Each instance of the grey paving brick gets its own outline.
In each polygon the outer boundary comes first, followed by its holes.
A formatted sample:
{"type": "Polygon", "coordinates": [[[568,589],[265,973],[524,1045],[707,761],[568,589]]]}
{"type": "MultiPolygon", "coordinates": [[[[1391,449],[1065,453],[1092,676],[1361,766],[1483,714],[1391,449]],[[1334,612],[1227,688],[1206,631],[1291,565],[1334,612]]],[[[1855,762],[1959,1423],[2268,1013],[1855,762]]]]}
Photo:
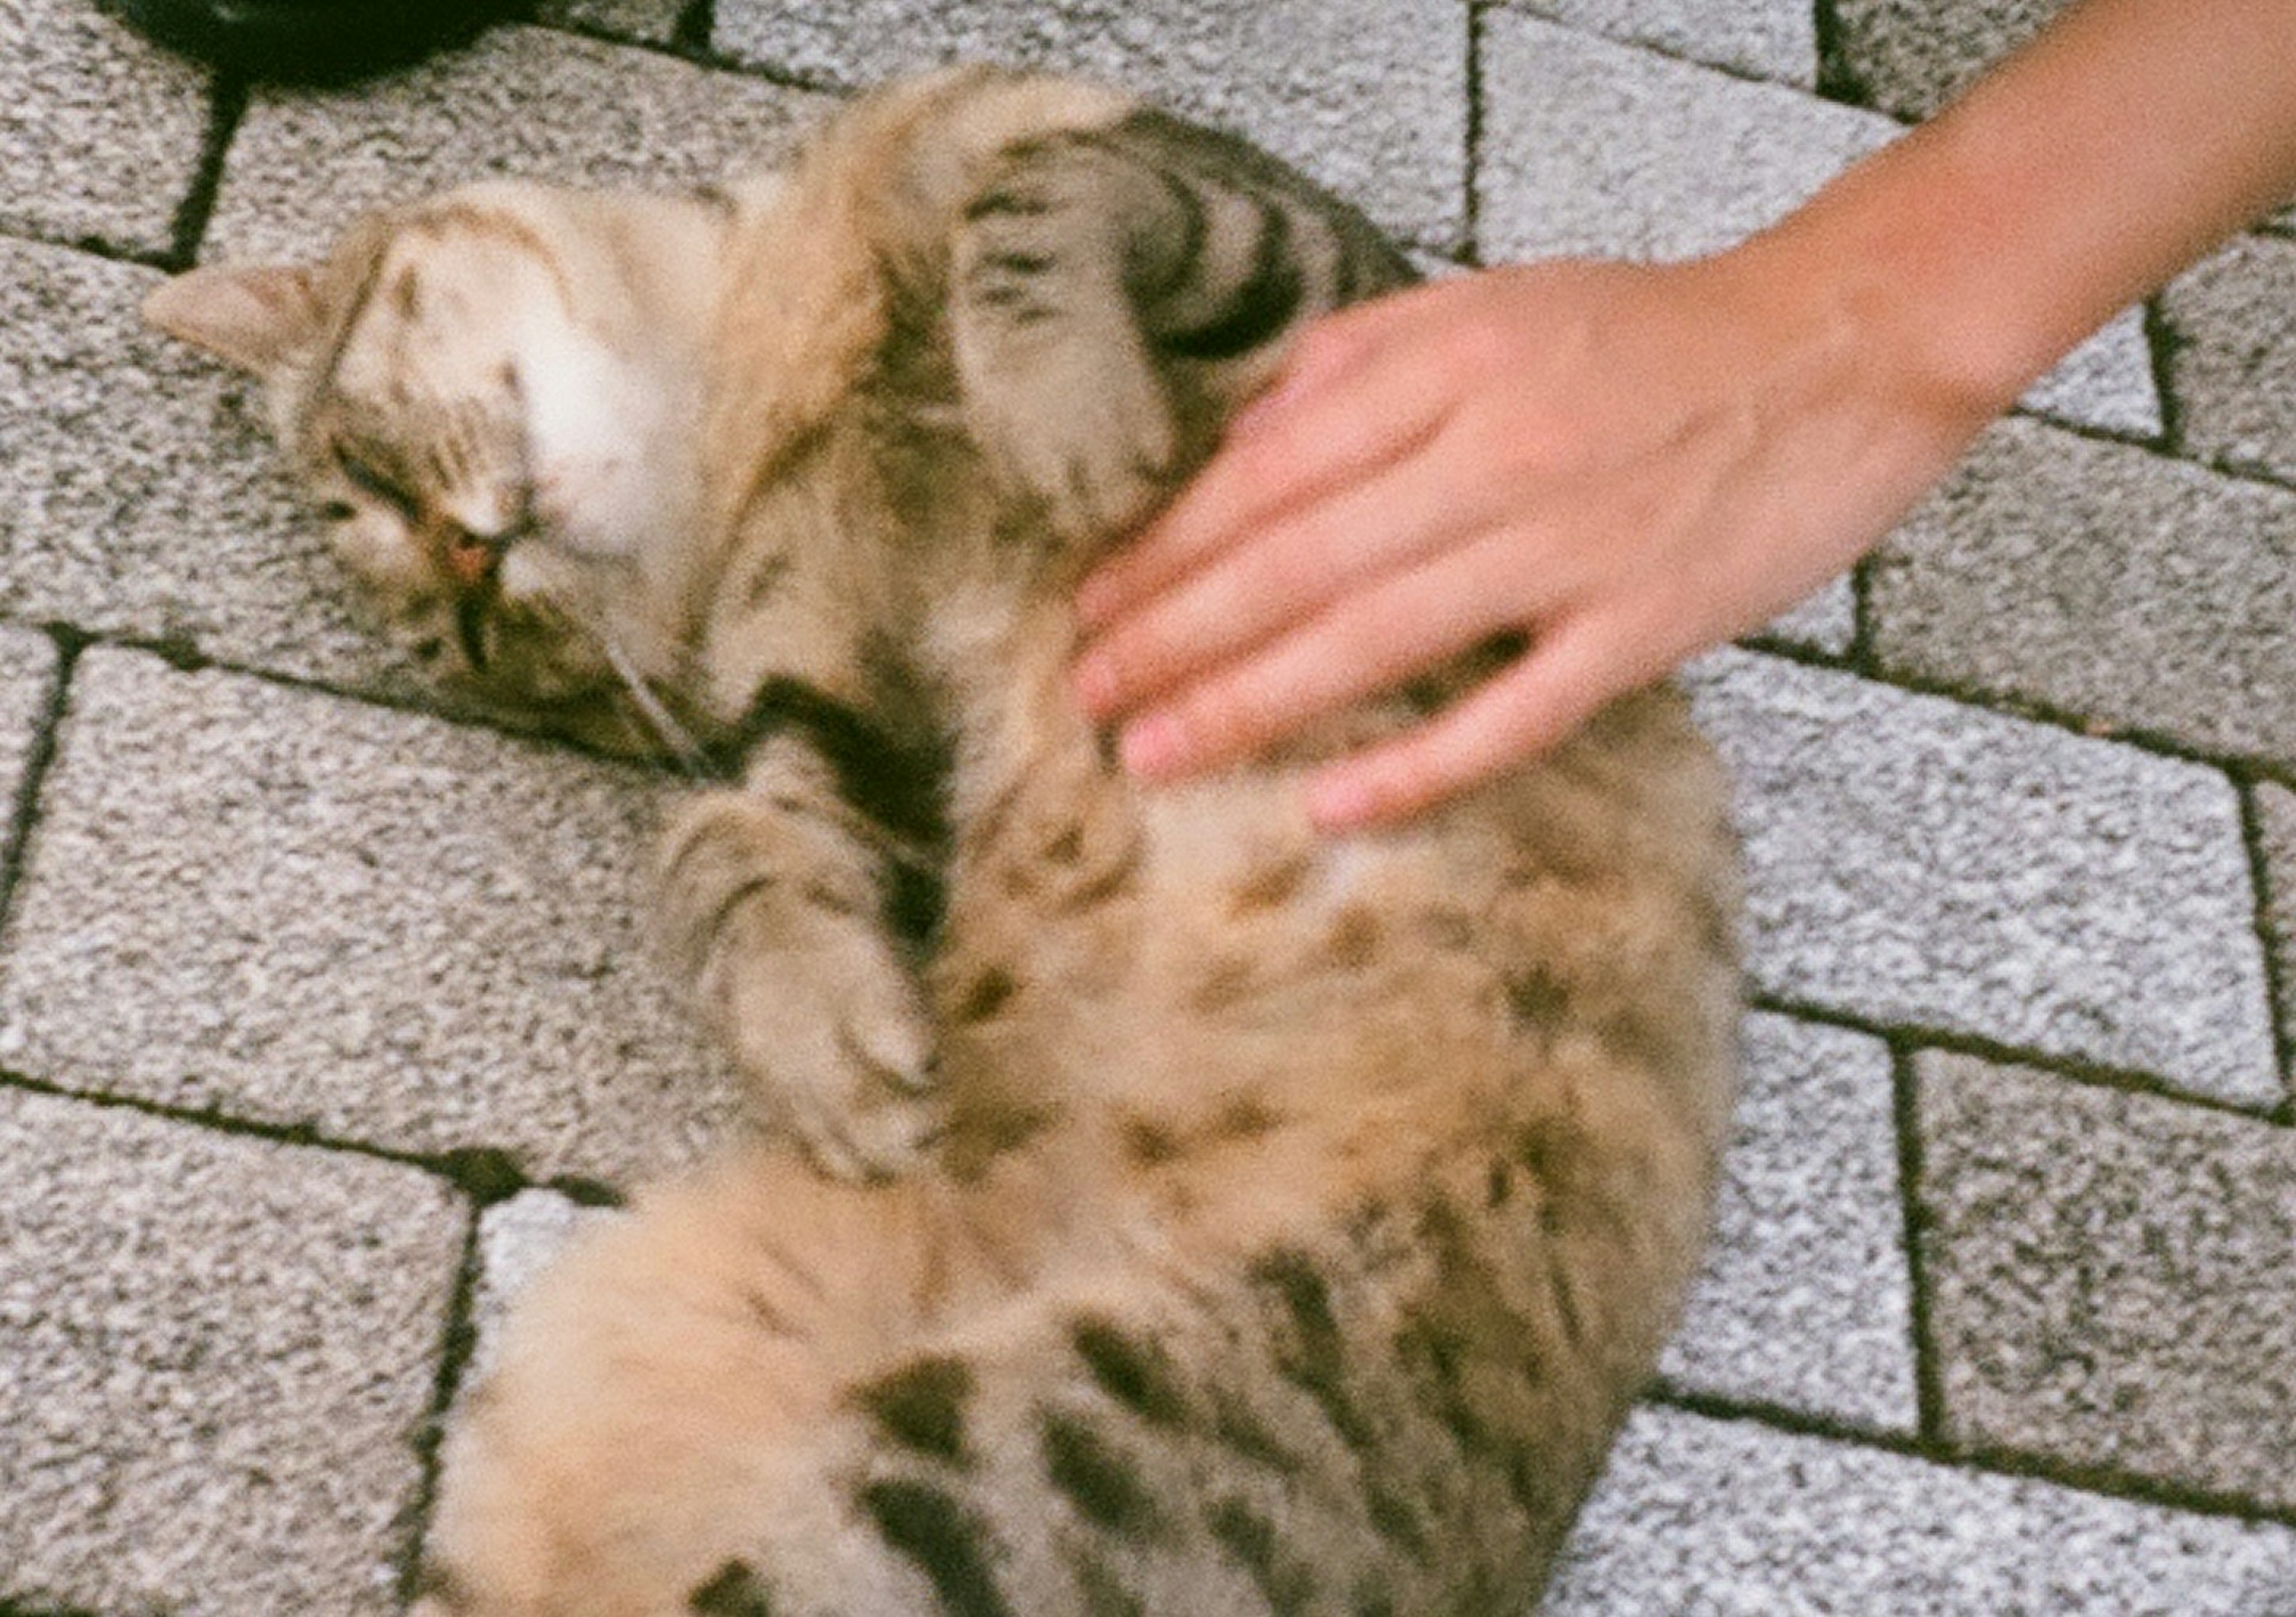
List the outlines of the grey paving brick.
{"type": "Polygon", "coordinates": [[[1851,650],[1857,634],[1857,599],[1854,587],[1847,574],[1837,578],[1763,628],[1761,634],[1769,639],[1837,656],[1845,655],[1851,650]]]}
{"type": "Polygon", "coordinates": [[[1818,66],[1816,6],[1805,0],[1742,0],[1731,5],[1716,5],[1709,0],[1523,0],[1523,9],[1561,23],[1758,78],[1814,86],[1818,66]]]}
{"type": "Polygon", "coordinates": [[[1824,669],[1742,652],[1724,652],[1694,665],[1693,694],[1736,774],[1751,873],[1749,971],[1759,987],[1789,1000],[2155,1075],[2172,1086],[2245,1105],[2268,1106],[2279,1100],[2251,874],[2234,788],[2215,770],[1824,669]]]}
{"type": "MultiPolygon", "coordinates": [[[[2266,782],[2254,789],[2267,904],[2264,913],[2265,932],[2276,964],[2280,1023],[2287,1048],[2296,1049],[2296,793],[2266,782]]],[[[2292,1094],[2296,1092],[2296,1071],[2288,1074],[2292,1094]]]]}
{"type": "Polygon", "coordinates": [[[2188,452],[2229,464],[2296,480],[2296,242],[2251,236],[2236,242],[2170,284],[2161,304],[2170,332],[2169,384],[2178,407],[2184,447],[2188,452]]]}
{"type": "Polygon", "coordinates": [[[1138,90],[1185,112],[1253,137],[1362,207],[1390,231],[1424,246],[1447,249],[1464,242],[1467,112],[1468,9],[1456,0],[1264,0],[1241,6],[1209,0],[988,0],[959,7],[926,0],[860,0],[832,9],[801,0],[718,0],[713,42],[734,58],[828,82],[861,86],[912,69],[961,60],[985,60],[1079,73],[1138,90]]]}
{"type": "Polygon", "coordinates": [[[95,650],[80,663],[0,973],[0,1063],[76,1091],[126,1095],[419,1153],[496,1146],[539,1178],[570,1173],[617,1179],[686,1157],[733,1112],[730,1081],[705,1052],[641,939],[648,831],[660,789],[624,770],[475,730],[216,672],[186,674],[138,653],[95,650]]]}
{"type": "MultiPolygon", "coordinates": [[[[24,771],[51,697],[58,661],[54,644],[45,636],[25,630],[0,627],[0,804],[14,804],[20,796],[24,771]]],[[[0,825],[0,835],[12,833],[13,825],[0,825]]]]}
{"type": "Polygon", "coordinates": [[[1936,111],[1991,63],[2030,38],[2063,5],[2065,0],[1833,0],[1834,47],[1839,69],[1863,100],[1906,118],[1920,119],[1936,111]]]}
{"type": "Polygon", "coordinates": [[[0,0],[0,230],[66,242],[99,241],[119,249],[157,254],[172,246],[175,216],[193,188],[202,157],[209,116],[208,74],[155,48],[82,0],[0,0]]]}
{"type": "Polygon", "coordinates": [[[2125,437],[2152,440],[2161,439],[2165,430],[2163,408],[2142,306],[2133,306],[2120,312],[2025,392],[2020,406],[2035,413],[2125,437]]]}
{"type": "Polygon", "coordinates": [[[393,1568],[421,1477],[414,1442],[428,1416],[468,1218],[459,1198],[432,1176],[388,1163],[244,1138],[57,1097],[0,1089],[0,1606],[231,1617],[393,1613],[393,1568]]]}
{"type": "MultiPolygon", "coordinates": [[[[1720,250],[1778,219],[1851,162],[1896,138],[1902,127],[1884,116],[1820,100],[1789,86],[1756,83],[1559,27],[1520,10],[1499,10],[1485,22],[1481,161],[1476,179],[1480,253],[1487,261],[1563,255],[1677,260],[1720,250]]],[[[2108,324],[2026,396],[2029,406],[2114,432],[2157,435],[2161,418],[2141,318],[2134,310],[2108,324]]]]}
{"type": "Polygon", "coordinates": [[[1868,573],[1874,651],[1885,668],[2040,703],[2112,727],[2154,733],[2205,751],[2296,761],[2296,493],[2232,480],[2135,447],[2096,442],[2030,422],[2005,422],[1990,431],[1962,467],[1876,553],[1868,573]]]}
{"type": "Polygon", "coordinates": [[[1926,1054],[1917,1060],[1923,1255],[1948,1439],[1970,1449],[2043,1455],[2067,1464],[2251,1499],[2284,1512],[2296,1509],[2296,1131],[2144,1095],[2103,1089],[1960,1055],[1926,1054]]]}
{"type": "Polygon", "coordinates": [[[686,5],[683,0],[545,0],[535,10],[536,20],[554,26],[572,27],[659,45],[671,42],[686,5]]]}
{"type": "Polygon", "coordinates": [[[261,91],[250,103],[229,153],[202,257],[236,260],[315,255],[359,211],[486,177],[528,176],[564,183],[669,188],[715,180],[733,169],[785,153],[799,131],[831,105],[826,98],[772,85],[749,75],[708,70],[653,52],[529,26],[488,31],[469,49],[373,84],[332,92],[261,91]]]}
{"type": "Polygon", "coordinates": [[[1844,1425],[1910,1434],[1917,1421],[1908,1268],[1904,1245],[1891,1054],[1878,1038],[1771,1015],[1753,1015],[1747,1023],[1746,1076],[1716,1216],[1715,1244],[1660,1372],[1670,1384],[1686,1391],[1778,1407],[1844,1425]]]}
{"type": "Polygon", "coordinates": [[[1672,1410],[1644,1409],[1632,1417],[1543,1610],[1548,1617],[1647,1617],[1655,1613],[1697,1613],[1699,1617],[2272,1617],[2296,1610],[2296,1533],[2284,1527],[2198,1515],[2024,1479],[1951,1469],[1905,1456],[1672,1410]]]}
{"type": "Polygon", "coordinates": [[[1673,259],[1718,250],[1775,220],[1846,166],[1898,136],[1901,126],[1887,117],[1823,101],[1786,86],[1756,83],[1555,25],[1511,6],[1491,12],[1484,25],[1482,125],[1477,185],[1480,249],[1486,260],[1570,254],[1673,259]]]}
{"type": "Polygon", "coordinates": [[[275,469],[250,390],[142,327],[135,308],[159,274],[63,249],[0,240],[0,431],[10,497],[0,504],[0,617],[193,645],[216,658],[275,668],[344,685],[420,689],[411,668],[352,620],[342,579],[275,469]]]}

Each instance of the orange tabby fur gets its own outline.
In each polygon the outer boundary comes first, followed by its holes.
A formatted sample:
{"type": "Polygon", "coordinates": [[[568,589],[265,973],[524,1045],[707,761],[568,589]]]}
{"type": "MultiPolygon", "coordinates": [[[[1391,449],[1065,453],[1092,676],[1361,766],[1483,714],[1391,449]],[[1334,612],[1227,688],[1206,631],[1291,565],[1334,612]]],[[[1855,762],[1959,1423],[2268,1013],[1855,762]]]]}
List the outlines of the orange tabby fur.
{"type": "Polygon", "coordinates": [[[883,749],[936,760],[929,811],[857,809],[841,743],[790,729],[751,740],[738,782],[698,796],[667,840],[664,934],[775,1120],[840,1178],[778,1142],[750,1143],[585,1239],[523,1301],[447,1450],[424,1611],[439,1613],[1492,1612],[1525,1609],[1669,1326],[1702,1244],[1734,1061],[1733,864],[1718,771],[1670,690],[1630,696],[1535,765],[1405,830],[1327,842],[1296,802],[1303,760],[1397,726],[1476,670],[1363,706],[1267,762],[1177,789],[1145,792],[1112,768],[1066,694],[1070,582],[1205,450],[1226,412],[1273,372],[1292,323],[1242,353],[1194,332],[1249,328],[1252,309],[1138,272],[1166,243],[1139,225],[1159,161],[1203,190],[1203,258],[1218,257],[1228,185],[1285,208],[1308,275],[1371,250],[1243,158],[1102,89],[972,71],[898,86],[838,118],[795,166],[713,205],[488,186],[365,223],[319,273],[196,271],[154,300],[153,318],[268,375],[289,453],[339,517],[338,546],[411,639],[522,719],[619,747],[724,746],[776,680],[861,716],[883,749]],[[890,870],[929,862],[946,894],[937,927],[905,940],[878,913],[890,870]],[[1063,275],[1045,313],[1000,324],[1003,271],[1063,275]],[[591,386],[627,399],[641,457],[581,415],[591,386]],[[454,578],[475,545],[499,559],[484,601],[454,578]],[[1028,252],[993,232],[1046,231],[1028,252]]]}

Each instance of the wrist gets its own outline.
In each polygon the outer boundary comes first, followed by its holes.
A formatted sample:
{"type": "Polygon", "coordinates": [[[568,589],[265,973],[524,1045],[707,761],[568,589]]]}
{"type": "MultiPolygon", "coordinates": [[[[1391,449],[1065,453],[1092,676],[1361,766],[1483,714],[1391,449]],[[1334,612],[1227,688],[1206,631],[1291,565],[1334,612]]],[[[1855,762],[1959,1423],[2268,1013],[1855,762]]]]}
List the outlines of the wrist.
{"type": "Polygon", "coordinates": [[[2082,0],[1939,116],[1846,171],[1768,235],[1938,397],[1988,417],[2006,409],[2062,355],[2126,305],[2142,297],[2296,185],[2296,10],[2284,0],[2218,0],[2181,7],[2166,0],[2082,0]]]}
{"type": "Polygon", "coordinates": [[[1776,284],[1791,287],[1877,387],[1906,406],[1974,431],[2007,410],[2088,328],[2077,318],[2050,317],[2047,288],[2026,284],[2027,266],[1999,250],[2005,229],[1997,191],[1986,184],[1958,131],[1940,123],[1916,131],[1839,176],[1802,208],[1742,248],[1776,284]]]}

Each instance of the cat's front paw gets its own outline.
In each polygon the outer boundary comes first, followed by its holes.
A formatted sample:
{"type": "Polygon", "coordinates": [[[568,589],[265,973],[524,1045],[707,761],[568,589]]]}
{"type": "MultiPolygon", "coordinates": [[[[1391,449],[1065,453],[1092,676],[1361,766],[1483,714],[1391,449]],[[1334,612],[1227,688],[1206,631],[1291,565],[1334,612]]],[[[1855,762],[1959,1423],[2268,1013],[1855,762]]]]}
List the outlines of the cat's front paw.
{"type": "Polygon", "coordinates": [[[860,932],[827,932],[800,949],[757,951],[745,958],[720,1005],[732,1053],[751,1082],[770,1123],[787,1132],[822,1170],[847,1179],[894,1177],[913,1164],[940,1125],[930,1025],[913,977],[880,938],[860,932]]]}
{"type": "Polygon", "coordinates": [[[1006,372],[967,377],[975,432],[1004,480],[1036,497],[1054,533],[1066,541],[1091,541],[1129,531],[1152,513],[1175,485],[1178,452],[1177,434],[1164,388],[1128,333],[1098,345],[1079,344],[1072,354],[1032,356],[1032,365],[1009,361],[1006,372]],[[1097,363],[1112,349],[1124,353],[1127,363],[1097,363]]]}

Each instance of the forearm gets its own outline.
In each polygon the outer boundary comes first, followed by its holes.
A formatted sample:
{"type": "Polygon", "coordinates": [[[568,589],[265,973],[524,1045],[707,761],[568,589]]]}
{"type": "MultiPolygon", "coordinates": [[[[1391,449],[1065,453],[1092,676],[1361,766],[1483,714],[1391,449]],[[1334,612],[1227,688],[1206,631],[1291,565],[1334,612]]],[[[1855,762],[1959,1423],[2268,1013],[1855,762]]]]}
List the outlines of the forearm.
{"type": "Polygon", "coordinates": [[[1931,379],[1979,415],[2003,410],[2057,358],[2120,308],[2158,287],[2215,243],[2296,193],[2296,4],[2290,0],[2085,0],[1930,123],[1846,173],[1751,250],[1783,255],[1802,282],[1837,298],[1856,328],[1887,332],[1931,379]]]}

